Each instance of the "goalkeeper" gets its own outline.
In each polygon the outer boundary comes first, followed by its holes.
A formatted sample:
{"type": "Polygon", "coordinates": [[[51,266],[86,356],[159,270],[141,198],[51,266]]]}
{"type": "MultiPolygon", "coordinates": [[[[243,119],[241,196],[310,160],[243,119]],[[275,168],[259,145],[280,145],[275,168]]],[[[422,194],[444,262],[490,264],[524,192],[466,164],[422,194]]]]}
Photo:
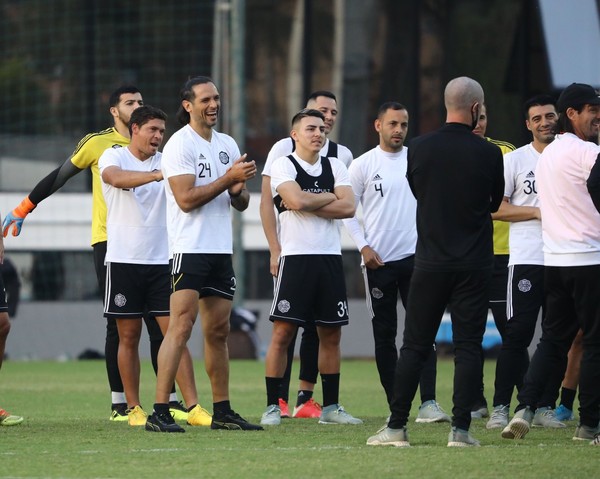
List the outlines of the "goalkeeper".
{"type": "MultiPolygon", "coordinates": [[[[10,230],[13,236],[19,236],[26,216],[42,201],[62,187],[69,179],[87,168],[92,171],[92,236],[91,243],[93,250],[95,267],[100,291],[104,292],[105,287],[106,269],[104,262],[107,245],[106,220],[106,205],[104,200],[98,166],[98,159],[106,149],[126,146],[130,143],[129,122],[131,113],[143,103],[142,95],[136,86],[122,86],[113,92],[109,99],[109,109],[114,121],[114,126],[102,131],[88,134],[81,140],[70,158],[40,181],[26,198],[11,212],[6,215],[2,224],[2,233],[5,238],[10,230]]],[[[107,317],[107,324],[105,345],[106,367],[112,395],[111,420],[128,421],[126,410],[127,406],[117,361],[119,338],[115,320],[107,317]]],[[[145,318],[150,338],[152,362],[156,372],[158,351],[163,337],[155,318],[145,318]]],[[[176,419],[188,419],[184,408],[179,404],[173,388],[170,400],[176,419]]]]}

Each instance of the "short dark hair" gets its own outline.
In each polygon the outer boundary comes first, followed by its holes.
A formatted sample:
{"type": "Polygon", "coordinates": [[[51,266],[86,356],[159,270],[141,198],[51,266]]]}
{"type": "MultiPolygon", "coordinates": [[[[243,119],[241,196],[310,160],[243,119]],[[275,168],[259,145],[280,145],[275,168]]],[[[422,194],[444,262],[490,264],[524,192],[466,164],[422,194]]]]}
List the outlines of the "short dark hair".
{"type": "Polygon", "coordinates": [[[312,100],[316,100],[318,97],[323,96],[332,99],[337,102],[336,96],[331,92],[326,90],[318,90],[313,92],[312,92],[307,99],[307,103],[312,100]]]}
{"type": "Polygon", "coordinates": [[[109,107],[114,107],[118,105],[120,101],[122,95],[126,93],[130,93],[134,94],[136,93],[140,93],[140,90],[136,86],[132,85],[123,85],[118,88],[112,92],[109,98],[109,107]]]}
{"type": "Polygon", "coordinates": [[[556,108],[556,100],[552,96],[545,94],[540,94],[532,97],[525,101],[523,106],[523,110],[525,119],[529,119],[529,109],[535,106],[539,106],[552,105],[556,108]]]}
{"type": "Polygon", "coordinates": [[[407,108],[402,104],[398,102],[393,101],[389,101],[382,104],[379,108],[377,114],[377,118],[381,118],[389,109],[397,111],[400,110],[407,110],[407,108]]]}
{"type": "Polygon", "coordinates": [[[185,100],[190,101],[194,101],[195,95],[193,88],[196,85],[204,84],[209,83],[215,83],[210,77],[206,76],[197,76],[189,79],[186,82],[183,86],[180,91],[180,104],[176,116],[177,120],[183,125],[187,125],[190,121],[190,117],[189,112],[186,111],[181,103],[181,102],[185,100]]]}
{"type": "Polygon", "coordinates": [[[149,105],[145,105],[135,109],[132,113],[130,118],[129,125],[129,130],[130,136],[132,133],[132,127],[134,123],[140,127],[142,126],[151,120],[156,119],[167,121],[167,116],[165,112],[158,108],[149,105]]]}
{"type": "Polygon", "coordinates": [[[303,109],[293,116],[291,124],[292,124],[292,129],[300,120],[306,117],[317,117],[324,121],[325,119],[324,115],[318,110],[314,109],[303,109]]]}

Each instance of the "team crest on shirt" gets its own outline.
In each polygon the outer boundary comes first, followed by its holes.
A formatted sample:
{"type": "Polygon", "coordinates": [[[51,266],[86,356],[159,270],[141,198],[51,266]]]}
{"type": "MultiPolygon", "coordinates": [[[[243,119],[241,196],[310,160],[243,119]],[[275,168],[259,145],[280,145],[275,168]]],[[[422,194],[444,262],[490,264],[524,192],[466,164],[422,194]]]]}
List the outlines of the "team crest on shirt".
{"type": "Polygon", "coordinates": [[[372,288],[371,293],[372,297],[373,297],[376,299],[380,299],[383,297],[383,293],[380,289],[375,287],[376,288],[372,288]]]}
{"type": "Polygon", "coordinates": [[[280,312],[285,313],[287,313],[290,309],[291,306],[290,305],[289,301],[285,300],[282,300],[278,302],[277,308],[280,312]]]}
{"type": "Polygon", "coordinates": [[[121,307],[125,306],[125,305],[127,301],[126,297],[123,294],[119,293],[117,294],[116,294],[114,298],[114,302],[116,306],[121,307]]]}
{"type": "Polygon", "coordinates": [[[222,164],[228,164],[229,162],[229,157],[227,153],[223,151],[222,150],[219,154],[219,160],[220,160],[222,164]]]}
{"type": "Polygon", "coordinates": [[[531,282],[527,279],[523,279],[518,282],[518,287],[519,291],[524,292],[528,292],[530,291],[532,286],[531,282]]]}

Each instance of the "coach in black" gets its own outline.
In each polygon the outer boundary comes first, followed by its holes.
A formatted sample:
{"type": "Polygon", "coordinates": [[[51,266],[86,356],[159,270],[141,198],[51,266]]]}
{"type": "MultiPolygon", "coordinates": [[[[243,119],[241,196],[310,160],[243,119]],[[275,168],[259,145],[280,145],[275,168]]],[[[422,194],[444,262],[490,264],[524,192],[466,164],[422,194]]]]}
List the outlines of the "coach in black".
{"type": "Polygon", "coordinates": [[[409,292],[404,335],[395,377],[395,396],[390,406],[391,414],[388,427],[368,439],[367,445],[388,445],[404,447],[409,445],[406,425],[422,368],[436,336],[446,305],[452,310],[452,320],[455,363],[452,427],[447,446],[478,446],[479,442],[469,434],[472,400],[476,396],[481,372],[481,346],[487,318],[487,291],[493,264],[493,253],[491,213],[497,210],[502,200],[504,187],[502,153],[496,146],[471,133],[485,98],[481,85],[469,77],[459,77],[450,81],[446,87],[444,97],[447,114],[446,123],[441,129],[413,140],[409,148],[407,178],[417,201],[417,241],[414,270],[409,292]]]}

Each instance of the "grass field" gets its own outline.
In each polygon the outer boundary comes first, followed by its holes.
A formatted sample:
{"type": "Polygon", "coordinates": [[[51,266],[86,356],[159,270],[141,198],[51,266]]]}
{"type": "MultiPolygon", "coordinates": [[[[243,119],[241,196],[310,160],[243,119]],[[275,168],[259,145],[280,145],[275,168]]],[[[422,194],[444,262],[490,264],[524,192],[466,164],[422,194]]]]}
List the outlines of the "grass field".
{"type": "MultiPolygon", "coordinates": [[[[484,447],[460,449],[446,447],[449,426],[445,424],[422,425],[414,423],[414,413],[408,426],[412,448],[404,449],[365,446],[366,439],[380,427],[388,413],[373,361],[344,361],[342,369],[341,401],[348,411],[366,421],[362,426],[318,425],[315,420],[284,420],[281,426],[261,432],[213,431],[207,428],[188,428],[185,434],[158,434],[108,421],[108,395],[103,361],[64,362],[6,362],[0,374],[0,406],[26,417],[25,423],[15,427],[0,427],[0,478],[147,478],[151,477],[178,478],[387,478],[404,476],[415,478],[496,478],[500,477],[527,478],[600,478],[600,449],[571,439],[576,423],[563,430],[533,430],[524,440],[515,442],[501,439],[499,432],[485,430],[485,420],[474,421],[471,431],[484,447]]],[[[265,406],[264,364],[253,361],[233,361],[231,367],[231,394],[233,407],[249,420],[258,421],[265,406]]],[[[452,361],[440,360],[438,367],[438,399],[447,411],[451,410],[452,361]]],[[[142,400],[146,409],[152,409],[154,378],[148,362],[142,364],[142,400]]],[[[210,409],[208,383],[201,363],[196,363],[196,375],[202,403],[210,409]]],[[[491,397],[494,364],[486,362],[486,394],[491,397]]],[[[316,397],[321,398],[319,386],[316,397]]]]}

